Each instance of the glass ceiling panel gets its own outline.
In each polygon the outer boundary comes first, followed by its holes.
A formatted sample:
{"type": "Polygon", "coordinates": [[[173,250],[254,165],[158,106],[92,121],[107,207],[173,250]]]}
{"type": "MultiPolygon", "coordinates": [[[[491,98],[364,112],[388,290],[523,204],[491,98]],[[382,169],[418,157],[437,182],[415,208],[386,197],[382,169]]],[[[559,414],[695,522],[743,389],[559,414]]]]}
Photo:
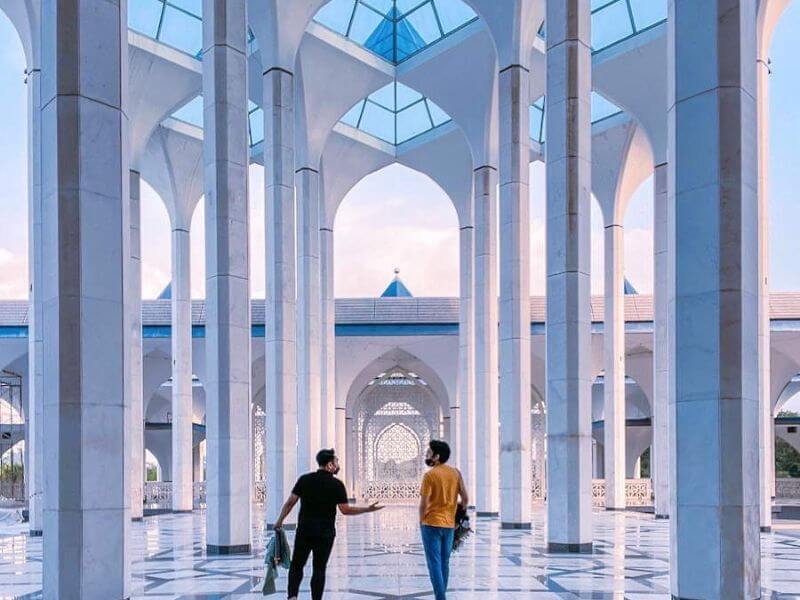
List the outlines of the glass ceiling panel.
{"type": "MultiPolygon", "coordinates": [[[[530,138],[535,141],[541,144],[545,143],[545,117],[546,113],[545,104],[545,97],[543,96],[531,105],[529,110],[530,122],[530,138]]],[[[623,112],[621,108],[598,93],[593,91],[591,95],[591,120],[593,124],[623,112]]]]}
{"type": "Polygon", "coordinates": [[[129,28],[198,58],[202,50],[202,0],[131,0],[128,5],[128,24],[129,28]]]}
{"type": "Polygon", "coordinates": [[[398,145],[450,121],[450,117],[436,104],[402,83],[393,82],[383,87],[355,105],[342,117],[341,122],[359,129],[372,136],[391,144],[398,145]]]}
{"type": "Polygon", "coordinates": [[[477,15],[461,0],[331,0],[314,17],[315,21],[363,46],[388,61],[397,64],[473,21],[477,19],[477,15]]]}
{"type": "MultiPolygon", "coordinates": [[[[635,36],[667,20],[667,0],[591,0],[592,22],[592,52],[598,52],[620,42],[635,36]]],[[[540,30],[539,35],[545,37],[545,29],[544,24],[540,30]]]]}
{"type": "Polygon", "coordinates": [[[203,127],[203,101],[202,96],[197,96],[182,106],[171,115],[174,118],[199,127],[203,127]]]}

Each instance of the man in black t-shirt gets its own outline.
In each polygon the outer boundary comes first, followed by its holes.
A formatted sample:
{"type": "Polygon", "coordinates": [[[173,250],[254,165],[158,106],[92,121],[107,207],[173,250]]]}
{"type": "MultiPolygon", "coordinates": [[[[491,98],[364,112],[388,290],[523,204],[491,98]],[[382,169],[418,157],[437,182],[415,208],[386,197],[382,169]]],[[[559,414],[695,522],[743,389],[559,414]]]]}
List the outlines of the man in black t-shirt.
{"type": "Polygon", "coordinates": [[[343,483],[334,476],[340,471],[338,459],[333,449],[322,449],[315,457],[320,468],[315,472],[302,475],[297,481],[289,497],[284,504],[280,514],[274,525],[274,529],[278,530],[282,528],[283,522],[298,501],[301,501],[295,545],[289,572],[288,587],[288,599],[296,600],[303,575],[303,570],[310,554],[313,553],[311,586],[312,600],[321,600],[324,592],[326,566],[331,552],[336,532],[335,528],[336,508],[344,515],[357,515],[379,510],[383,507],[375,503],[365,507],[352,506],[348,503],[346,489],[343,483]]]}

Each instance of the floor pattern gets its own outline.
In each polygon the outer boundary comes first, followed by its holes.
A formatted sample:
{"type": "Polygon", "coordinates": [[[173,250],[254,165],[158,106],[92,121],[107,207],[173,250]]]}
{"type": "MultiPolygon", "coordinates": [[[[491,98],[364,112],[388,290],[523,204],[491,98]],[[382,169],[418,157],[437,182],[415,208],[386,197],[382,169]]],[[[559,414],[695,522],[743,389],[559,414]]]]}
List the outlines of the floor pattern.
{"type": "MultiPolygon", "coordinates": [[[[452,560],[449,599],[505,600],[527,598],[534,600],[664,600],[669,598],[668,523],[641,513],[594,513],[594,552],[590,555],[548,555],[545,550],[544,510],[536,509],[532,532],[502,531],[497,520],[480,520],[473,524],[476,532],[452,560]]],[[[153,516],[132,525],[132,598],[151,600],[234,600],[262,598],[264,532],[254,529],[254,555],[225,557],[205,556],[204,513],[153,516]]],[[[432,600],[413,507],[389,507],[378,514],[338,519],[339,534],[328,572],[327,600],[432,600]]],[[[28,538],[22,525],[0,523],[0,599],[35,599],[41,596],[41,538],[28,538]]],[[[762,568],[763,598],[774,600],[800,599],[800,531],[788,529],[762,535],[762,568]]],[[[286,571],[281,571],[276,598],[285,597],[286,571]]],[[[300,598],[308,599],[309,565],[300,598]]]]}

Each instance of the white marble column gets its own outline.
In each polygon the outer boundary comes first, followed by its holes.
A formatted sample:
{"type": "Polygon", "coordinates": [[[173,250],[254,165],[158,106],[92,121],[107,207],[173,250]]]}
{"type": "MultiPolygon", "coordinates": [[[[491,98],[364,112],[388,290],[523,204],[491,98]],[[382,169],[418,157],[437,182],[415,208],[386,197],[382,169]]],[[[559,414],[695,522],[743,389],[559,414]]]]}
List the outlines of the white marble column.
{"type": "Polygon", "coordinates": [[[28,194],[29,242],[28,246],[29,270],[28,367],[29,378],[28,409],[26,416],[26,448],[25,479],[28,495],[29,525],[30,536],[42,536],[43,440],[43,380],[42,279],[43,275],[42,254],[43,242],[42,231],[41,142],[41,73],[37,66],[27,70],[29,119],[28,136],[28,194]]]}
{"type": "Polygon", "coordinates": [[[335,305],[334,282],[334,240],[332,228],[322,225],[319,230],[320,240],[320,268],[321,328],[321,356],[320,365],[321,377],[321,447],[334,447],[337,451],[343,471],[345,463],[343,459],[345,451],[343,430],[340,438],[336,404],[335,351],[335,305]]]}
{"type": "Polygon", "coordinates": [[[348,438],[350,442],[346,449],[345,461],[347,466],[346,473],[346,478],[342,478],[346,483],[348,493],[351,500],[356,500],[358,497],[358,491],[357,486],[358,480],[357,476],[359,468],[357,457],[357,437],[354,430],[353,417],[346,417],[346,410],[340,407],[337,411],[337,425],[342,422],[343,437],[346,445],[348,438]]]}
{"type": "Polygon", "coordinates": [[[143,359],[141,283],[141,232],[140,173],[132,169],[129,173],[130,219],[130,274],[128,280],[127,301],[130,323],[130,379],[129,384],[131,420],[130,425],[130,448],[131,466],[130,470],[131,516],[132,520],[141,520],[143,516],[143,504],[145,471],[144,458],[144,418],[143,395],[143,359]]]}
{"type": "Polygon", "coordinates": [[[530,151],[529,122],[529,70],[523,66],[511,65],[499,72],[500,204],[500,298],[499,302],[500,460],[500,515],[503,528],[529,529],[531,525],[531,455],[530,306],[530,225],[529,173],[530,151]]]}
{"type": "Polygon", "coordinates": [[[755,599],[761,597],[758,472],[759,401],[758,396],[758,202],[755,1],[707,0],[700,9],[694,0],[671,0],[668,20],[670,97],[670,176],[675,208],[675,384],[671,529],[671,592],[675,598],[755,599]]]}
{"type": "Polygon", "coordinates": [[[127,95],[127,2],[85,3],[44,0],[42,4],[42,141],[42,233],[44,361],[43,365],[44,421],[44,485],[43,596],[46,600],[87,598],[120,599],[129,597],[130,461],[130,407],[126,404],[129,342],[125,298],[129,265],[129,197],[127,95]]]}
{"type": "Polygon", "coordinates": [[[759,372],[758,379],[760,408],[759,413],[760,499],[760,526],[762,531],[770,531],[772,526],[772,502],[775,471],[775,466],[772,403],[770,391],[770,311],[768,275],[769,271],[769,189],[768,185],[769,171],[769,76],[768,56],[760,56],[757,65],[758,181],[758,237],[759,285],[758,297],[759,315],[758,329],[759,343],[758,351],[759,361],[759,372]]]}
{"type": "Polygon", "coordinates": [[[187,217],[184,222],[173,224],[171,239],[172,272],[171,327],[172,361],[171,430],[172,441],[171,450],[172,506],[173,512],[191,512],[193,504],[192,453],[192,365],[191,278],[190,267],[191,259],[190,236],[187,217]]]}
{"type": "Polygon", "coordinates": [[[670,372],[671,357],[669,336],[672,329],[670,322],[670,301],[674,293],[674,281],[669,277],[668,250],[668,198],[667,194],[668,168],[666,162],[655,166],[654,179],[654,310],[654,350],[653,357],[654,379],[651,467],[651,476],[654,494],[655,512],[656,519],[668,517],[670,504],[670,455],[669,451],[670,429],[670,386],[672,379],[670,372]]]}
{"type": "Polygon", "coordinates": [[[546,357],[548,449],[548,548],[558,552],[592,552],[591,504],[592,451],[591,422],[590,305],[590,220],[591,152],[590,96],[591,84],[590,9],[588,0],[567,0],[547,3],[547,91],[548,95],[546,172],[547,180],[547,308],[546,357]]]}
{"type": "Polygon", "coordinates": [[[265,247],[266,251],[265,306],[266,414],[266,426],[267,492],[266,513],[268,523],[273,523],[295,482],[297,463],[297,403],[295,269],[294,128],[294,87],[293,74],[281,68],[271,68],[264,73],[263,84],[265,138],[264,142],[265,184],[265,247]]]}
{"type": "Polygon", "coordinates": [[[603,337],[604,347],[604,464],[606,496],[605,504],[607,510],[624,510],[626,505],[625,482],[626,478],[625,463],[626,437],[625,370],[624,257],[624,230],[622,224],[613,223],[605,225],[605,296],[603,337]]]}
{"type": "Polygon", "coordinates": [[[251,439],[251,333],[249,259],[248,168],[249,162],[247,76],[247,25],[245,0],[204,0],[203,55],[204,145],[206,240],[206,438],[207,490],[206,541],[208,554],[246,553],[250,551],[252,480],[251,439]]]}
{"type": "Polygon", "coordinates": [[[476,401],[475,426],[475,505],[479,516],[499,516],[499,416],[498,393],[498,325],[497,282],[497,169],[486,164],[474,170],[475,220],[474,242],[475,246],[475,288],[474,299],[475,321],[475,391],[476,401]]]}
{"type": "Polygon", "coordinates": [[[456,429],[452,436],[456,442],[458,464],[466,481],[473,486],[475,478],[475,342],[474,323],[475,317],[473,301],[474,287],[474,263],[475,259],[474,238],[474,228],[471,216],[467,223],[461,226],[459,236],[460,267],[459,332],[458,388],[458,414],[454,419],[456,429]]]}
{"type": "Polygon", "coordinates": [[[315,455],[321,447],[321,426],[322,408],[321,385],[321,336],[322,322],[321,317],[322,303],[320,279],[320,179],[318,170],[304,166],[295,173],[297,217],[296,221],[297,231],[298,281],[297,300],[297,405],[299,441],[297,454],[298,474],[316,469],[315,455]]]}

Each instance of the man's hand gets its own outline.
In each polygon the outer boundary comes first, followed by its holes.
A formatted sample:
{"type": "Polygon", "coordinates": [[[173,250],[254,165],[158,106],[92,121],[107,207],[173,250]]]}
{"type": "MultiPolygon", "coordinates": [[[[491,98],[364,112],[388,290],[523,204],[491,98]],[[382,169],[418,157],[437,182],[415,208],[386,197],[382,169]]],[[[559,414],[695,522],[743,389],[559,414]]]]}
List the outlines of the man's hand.
{"type": "Polygon", "coordinates": [[[367,506],[354,506],[344,503],[337,504],[342,515],[353,516],[373,512],[375,512],[384,508],[377,501],[367,506]]]}

